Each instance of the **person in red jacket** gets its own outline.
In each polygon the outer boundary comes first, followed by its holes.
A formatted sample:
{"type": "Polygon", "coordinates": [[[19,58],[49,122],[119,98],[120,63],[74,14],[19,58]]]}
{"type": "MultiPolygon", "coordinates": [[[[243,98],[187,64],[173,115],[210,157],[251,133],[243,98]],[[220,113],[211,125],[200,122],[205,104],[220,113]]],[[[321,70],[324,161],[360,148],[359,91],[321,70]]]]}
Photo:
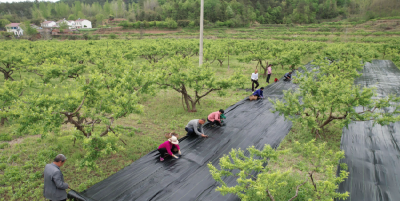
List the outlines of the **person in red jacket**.
{"type": "Polygon", "coordinates": [[[169,155],[177,159],[179,158],[179,157],[173,154],[172,150],[175,148],[177,149],[179,154],[181,155],[181,151],[179,145],[178,146],[179,142],[178,139],[174,136],[172,136],[172,137],[163,143],[158,147],[158,151],[159,151],[161,155],[160,157],[160,161],[164,161],[164,159],[165,155],[169,155]]]}
{"type": "Polygon", "coordinates": [[[225,110],[221,109],[219,111],[211,113],[212,114],[208,115],[207,121],[211,123],[211,127],[212,126],[214,127],[215,125],[222,126],[220,117],[222,113],[223,115],[225,110]]]}

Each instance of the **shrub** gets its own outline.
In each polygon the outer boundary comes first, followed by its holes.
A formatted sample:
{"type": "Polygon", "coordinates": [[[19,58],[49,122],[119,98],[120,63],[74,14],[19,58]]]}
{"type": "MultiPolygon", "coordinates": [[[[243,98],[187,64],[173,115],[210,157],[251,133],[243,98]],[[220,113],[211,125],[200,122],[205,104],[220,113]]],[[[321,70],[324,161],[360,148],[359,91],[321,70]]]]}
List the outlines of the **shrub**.
{"type": "Polygon", "coordinates": [[[138,29],[139,27],[140,29],[141,22],[139,21],[136,22],[132,24],[134,24],[133,27],[138,29]]]}
{"type": "Polygon", "coordinates": [[[159,28],[165,28],[165,22],[161,21],[156,21],[156,27],[159,28]]]}
{"type": "Polygon", "coordinates": [[[156,27],[156,21],[152,21],[150,22],[149,23],[150,27],[156,27]]]}
{"type": "Polygon", "coordinates": [[[8,40],[12,39],[12,38],[14,34],[10,32],[1,32],[1,34],[4,38],[8,40]]]}
{"type": "Polygon", "coordinates": [[[191,21],[188,26],[192,28],[196,27],[195,26],[195,22],[193,21],[191,21]]]}
{"type": "Polygon", "coordinates": [[[212,176],[221,186],[216,188],[222,195],[231,194],[236,194],[242,201],[263,200],[333,200],[334,198],[343,199],[348,197],[348,192],[344,193],[340,193],[336,192],[340,183],[346,179],[349,173],[344,170],[347,166],[343,165],[342,170],[338,170],[338,177],[335,171],[340,159],[344,158],[344,151],[335,152],[331,151],[327,151],[326,143],[316,145],[315,139],[307,143],[303,144],[295,142],[292,150],[276,151],[267,144],[261,152],[253,146],[248,148],[246,152],[233,149],[229,154],[222,157],[219,162],[220,170],[210,163],[208,165],[212,176]],[[302,157],[302,160],[291,166],[289,170],[283,172],[276,168],[271,167],[272,164],[282,164],[284,160],[280,156],[288,153],[296,157],[302,157]],[[229,187],[225,182],[235,178],[237,181],[236,186],[229,187]]]}
{"type": "Polygon", "coordinates": [[[216,24],[216,26],[221,27],[225,26],[225,23],[220,21],[218,21],[214,24],[216,24]]]}
{"type": "Polygon", "coordinates": [[[143,23],[143,27],[147,28],[151,27],[150,26],[149,22],[145,21],[143,23]]]}
{"type": "Polygon", "coordinates": [[[0,145],[0,149],[3,149],[9,147],[9,144],[7,143],[3,143],[1,144],[0,145]]]}
{"type": "Polygon", "coordinates": [[[84,39],[86,40],[90,40],[91,38],[91,37],[88,33],[84,33],[83,36],[84,39]]]}
{"type": "Polygon", "coordinates": [[[0,134],[0,141],[11,141],[12,139],[12,138],[9,134],[5,133],[1,133],[3,134],[0,134]]]}
{"type": "Polygon", "coordinates": [[[320,32],[329,32],[332,30],[328,27],[322,27],[317,30],[320,32]]]}
{"type": "Polygon", "coordinates": [[[110,34],[109,35],[109,39],[116,39],[117,37],[117,35],[113,33],[112,33],[110,34]]]}
{"type": "Polygon", "coordinates": [[[177,22],[175,21],[171,18],[167,18],[165,21],[167,28],[172,29],[176,29],[178,26],[177,22]]]}
{"type": "Polygon", "coordinates": [[[92,40],[99,40],[100,38],[98,34],[94,35],[93,34],[92,40]]]}
{"type": "Polygon", "coordinates": [[[131,24],[127,21],[122,21],[122,22],[118,24],[118,26],[122,26],[124,28],[128,28],[130,25],[131,24]]]}
{"type": "Polygon", "coordinates": [[[68,40],[76,40],[77,38],[77,36],[75,35],[69,35],[68,38],[68,40]]]}
{"type": "Polygon", "coordinates": [[[6,169],[7,165],[6,163],[0,163],[0,171],[4,171],[2,170],[6,169]]]}
{"type": "Polygon", "coordinates": [[[190,20],[178,20],[177,22],[179,27],[185,27],[189,26],[190,20]]]}

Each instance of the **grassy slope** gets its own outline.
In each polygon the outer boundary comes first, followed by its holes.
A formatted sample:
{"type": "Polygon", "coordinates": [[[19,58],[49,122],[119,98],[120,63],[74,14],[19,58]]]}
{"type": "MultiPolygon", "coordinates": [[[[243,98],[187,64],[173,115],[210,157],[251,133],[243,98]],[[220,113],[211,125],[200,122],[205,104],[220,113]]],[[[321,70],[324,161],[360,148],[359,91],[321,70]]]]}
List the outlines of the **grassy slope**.
{"type": "MultiPolygon", "coordinates": [[[[128,144],[121,151],[98,160],[99,171],[78,170],[78,161],[83,157],[82,142],[77,140],[75,145],[71,139],[73,135],[72,126],[66,125],[59,136],[50,135],[43,139],[39,136],[32,136],[21,138],[12,135],[12,145],[0,150],[0,177],[4,177],[5,183],[0,183],[1,200],[42,200],[43,179],[41,173],[45,164],[51,162],[51,155],[62,153],[68,157],[66,164],[62,168],[66,182],[75,190],[81,191],[102,180],[155,149],[165,140],[164,133],[173,131],[183,136],[185,135],[184,127],[189,120],[197,118],[206,118],[208,114],[221,108],[226,108],[251,94],[242,89],[228,90],[228,95],[220,98],[215,92],[202,99],[197,113],[187,113],[182,107],[180,94],[171,90],[161,90],[153,97],[146,97],[141,101],[144,106],[144,114],[133,114],[126,118],[120,119],[115,124],[128,127],[134,127],[133,132],[126,131],[121,138],[128,144]],[[12,166],[6,173],[4,170],[6,166],[12,166]]],[[[251,89],[250,76],[256,66],[255,62],[247,64],[238,62],[235,58],[231,58],[230,69],[227,68],[227,62],[221,67],[216,62],[211,66],[216,72],[218,76],[227,76],[238,70],[249,75],[249,82],[246,88],[251,89]]],[[[273,70],[272,80],[276,77],[280,78],[287,70],[279,67],[273,70]]],[[[1,127],[0,135],[9,137],[11,127],[1,127]]],[[[267,86],[265,78],[260,78],[260,86],[267,86]]]]}
{"type": "MultiPolygon", "coordinates": [[[[185,136],[183,128],[190,119],[206,117],[209,113],[230,106],[250,94],[242,90],[229,90],[227,97],[219,97],[215,94],[211,94],[202,100],[197,113],[188,113],[184,111],[181,102],[181,95],[171,90],[161,90],[153,97],[147,97],[143,99],[144,113],[139,115],[132,115],[127,118],[121,119],[115,123],[118,125],[135,127],[134,132],[127,132],[121,137],[127,144],[122,151],[98,160],[99,171],[78,170],[78,161],[83,157],[82,142],[77,141],[75,145],[71,139],[73,133],[70,126],[66,126],[60,136],[51,135],[44,139],[37,136],[29,137],[10,143],[0,143],[0,181],[6,181],[0,184],[0,200],[42,200],[43,181],[41,173],[45,164],[51,162],[50,154],[64,153],[69,158],[66,164],[62,169],[67,183],[75,190],[81,191],[104,179],[156,148],[164,140],[164,133],[173,131],[185,136]],[[7,166],[13,166],[6,172],[4,171],[7,166]]],[[[246,74],[250,75],[256,65],[255,63],[247,64],[239,63],[234,57],[231,61],[231,69],[227,70],[227,62],[221,68],[215,62],[212,66],[219,76],[229,75],[243,65],[246,74]]],[[[280,149],[288,148],[294,140],[305,142],[314,137],[300,132],[298,132],[295,124],[293,129],[281,144],[280,149]]],[[[329,149],[338,150],[340,145],[341,128],[334,124],[327,129],[333,134],[328,138],[318,139],[319,142],[329,141],[329,149]]],[[[245,36],[254,29],[237,29],[233,30],[221,29],[208,30],[209,35],[225,34],[229,32],[227,36],[234,38],[232,33],[243,32],[245,36]]],[[[11,127],[0,127],[0,140],[10,140],[19,136],[9,136],[11,127]]],[[[287,156],[282,164],[278,164],[278,168],[285,169],[296,163],[300,159],[287,156]]],[[[283,70],[279,67],[273,69],[274,76],[270,79],[281,76],[288,70],[283,70]]],[[[255,38],[262,38],[264,32],[256,31],[255,38]]],[[[261,87],[266,85],[264,79],[260,79],[261,87]]],[[[166,37],[180,37],[182,36],[170,34],[166,37]]],[[[269,30],[270,33],[283,31],[281,30],[269,30]]],[[[347,36],[354,39],[364,36],[347,36]]],[[[358,24],[355,28],[362,29],[358,24]]],[[[130,34],[130,38],[137,37],[130,34]]],[[[301,63],[308,63],[307,59],[301,63]]],[[[250,81],[247,88],[251,87],[250,81]]],[[[278,29],[286,29],[284,26],[278,29]]],[[[198,34],[194,30],[192,34],[198,34]]],[[[310,38],[316,37],[310,34],[310,38]]]]}

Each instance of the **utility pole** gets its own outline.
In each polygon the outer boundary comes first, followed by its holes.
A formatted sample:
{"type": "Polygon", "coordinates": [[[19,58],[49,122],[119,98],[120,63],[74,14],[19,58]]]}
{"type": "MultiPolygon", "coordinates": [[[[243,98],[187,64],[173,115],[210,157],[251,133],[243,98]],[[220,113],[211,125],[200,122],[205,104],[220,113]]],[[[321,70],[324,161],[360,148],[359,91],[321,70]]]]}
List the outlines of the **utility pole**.
{"type": "Polygon", "coordinates": [[[204,0],[201,0],[201,5],[200,22],[200,39],[199,56],[199,66],[202,66],[203,62],[203,30],[204,14],[204,0]]]}

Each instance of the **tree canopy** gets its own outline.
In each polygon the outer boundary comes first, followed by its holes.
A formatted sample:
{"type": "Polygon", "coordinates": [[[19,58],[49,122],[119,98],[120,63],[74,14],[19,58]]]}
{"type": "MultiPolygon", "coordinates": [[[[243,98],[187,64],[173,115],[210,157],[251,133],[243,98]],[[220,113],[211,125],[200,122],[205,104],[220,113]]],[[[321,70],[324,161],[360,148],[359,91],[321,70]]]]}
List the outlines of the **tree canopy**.
{"type": "MultiPolygon", "coordinates": [[[[256,21],[262,24],[305,23],[314,23],[322,19],[331,19],[340,15],[347,16],[354,14],[370,17],[399,15],[400,4],[394,0],[386,1],[382,3],[378,0],[368,0],[364,1],[354,0],[216,0],[205,0],[204,16],[206,21],[214,23],[219,22],[224,22],[230,26],[245,26],[256,21]]],[[[71,0],[65,0],[56,3],[48,2],[32,2],[0,3],[0,9],[1,19],[6,19],[12,22],[19,22],[30,20],[36,24],[38,24],[44,20],[58,20],[64,18],[74,20],[80,18],[87,18],[91,20],[93,24],[107,18],[111,15],[117,18],[124,18],[133,21],[165,21],[168,17],[175,21],[182,20],[189,20],[198,25],[200,13],[200,0],[186,0],[182,1],[172,0],[123,0],[103,1],[85,0],[81,1],[71,0]],[[103,16],[101,20],[99,16],[103,16]]]]}

